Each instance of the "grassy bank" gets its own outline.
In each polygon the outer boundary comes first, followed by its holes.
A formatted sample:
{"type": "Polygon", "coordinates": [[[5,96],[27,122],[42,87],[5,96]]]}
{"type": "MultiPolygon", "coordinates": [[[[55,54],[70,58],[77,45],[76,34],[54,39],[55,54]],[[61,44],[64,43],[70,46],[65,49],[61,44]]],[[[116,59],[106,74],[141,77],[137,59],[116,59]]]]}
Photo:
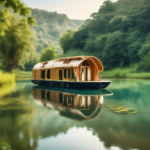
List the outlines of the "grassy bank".
{"type": "Polygon", "coordinates": [[[29,79],[31,79],[32,75],[32,71],[24,71],[17,69],[13,69],[13,71],[12,71],[16,78],[16,80],[29,79]]]}
{"type": "Polygon", "coordinates": [[[136,72],[136,68],[117,68],[112,70],[100,72],[101,77],[104,78],[133,78],[146,79],[150,79],[150,73],[146,72],[139,72],[141,73],[136,72]]]}
{"type": "Polygon", "coordinates": [[[0,87],[2,87],[8,85],[16,83],[15,82],[15,75],[13,74],[5,73],[0,70],[0,87]]]}

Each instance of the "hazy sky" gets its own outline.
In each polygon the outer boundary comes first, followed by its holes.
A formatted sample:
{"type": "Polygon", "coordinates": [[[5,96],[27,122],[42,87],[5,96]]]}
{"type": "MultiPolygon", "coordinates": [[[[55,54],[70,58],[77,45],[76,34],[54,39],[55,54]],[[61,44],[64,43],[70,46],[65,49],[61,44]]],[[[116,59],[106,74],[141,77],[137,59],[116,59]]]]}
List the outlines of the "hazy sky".
{"type": "MultiPolygon", "coordinates": [[[[101,5],[102,5],[105,0],[23,0],[26,4],[28,7],[41,9],[49,11],[55,11],[59,13],[67,14],[67,16],[71,19],[86,19],[90,17],[90,16],[93,12],[97,12],[100,6],[101,5]]],[[[115,2],[118,0],[113,0],[111,1],[115,2]]]]}

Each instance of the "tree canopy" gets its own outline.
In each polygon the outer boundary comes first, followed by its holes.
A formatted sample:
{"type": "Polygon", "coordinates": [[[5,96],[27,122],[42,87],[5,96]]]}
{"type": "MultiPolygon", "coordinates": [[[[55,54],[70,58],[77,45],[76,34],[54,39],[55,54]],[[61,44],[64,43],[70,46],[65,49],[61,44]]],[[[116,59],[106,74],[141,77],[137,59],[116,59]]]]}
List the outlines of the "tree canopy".
{"type": "Polygon", "coordinates": [[[64,53],[66,53],[68,51],[69,47],[68,48],[69,42],[69,41],[73,36],[73,30],[69,29],[68,29],[65,34],[61,37],[60,38],[59,40],[61,48],[62,48],[64,53]]]}
{"type": "Polygon", "coordinates": [[[0,36],[0,55],[4,60],[6,66],[6,70],[7,72],[11,72],[12,68],[17,65],[19,65],[23,67],[24,64],[29,61],[29,60],[31,53],[35,53],[34,44],[32,40],[33,34],[33,33],[30,29],[28,24],[27,19],[22,17],[18,19],[13,15],[9,14],[7,17],[8,21],[11,22],[11,26],[8,27],[8,30],[5,31],[5,36],[0,36]]]}
{"type": "Polygon", "coordinates": [[[8,19],[8,12],[10,8],[14,10],[13,11],[14,13],[18,13],[19,15],[27,17],[28,23],[31,25],[35,25],[36,23],[34,17],[31,16],[31,10],[22,2],[20,1],[22,0],[0,0],[0,37],[1,35],[4,36],[6,30],[8,30],[8,27],[11,26],[11,22],[8,19]]]}
{"type": "Polygon", "coordinates": [[[56,54],[56,47],[53,45],[50,46],[43,50],[40,57],[40,61],[42,62],[52,60],[55,58],[56,54]]]}

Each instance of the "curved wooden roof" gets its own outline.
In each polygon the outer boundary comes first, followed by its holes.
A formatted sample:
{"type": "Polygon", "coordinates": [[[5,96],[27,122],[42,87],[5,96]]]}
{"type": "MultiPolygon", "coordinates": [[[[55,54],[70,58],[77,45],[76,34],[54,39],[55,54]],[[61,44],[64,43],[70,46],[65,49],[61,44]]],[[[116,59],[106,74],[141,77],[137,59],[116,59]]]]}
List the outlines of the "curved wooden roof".
{"type": "Polygon", "coordinates": [[[68,67],[77,67],[84,61],[89,59],[91,60],[97,65],[98,71],[103,71],[103,69],[104,69],[102,64],[98,58],[91,56],[77,56],[75,57],[71,57],[61,58],[54,60],[43,62],[36,64],[33,69],[37,69],[48,68],[53,68],[68,67]]]}

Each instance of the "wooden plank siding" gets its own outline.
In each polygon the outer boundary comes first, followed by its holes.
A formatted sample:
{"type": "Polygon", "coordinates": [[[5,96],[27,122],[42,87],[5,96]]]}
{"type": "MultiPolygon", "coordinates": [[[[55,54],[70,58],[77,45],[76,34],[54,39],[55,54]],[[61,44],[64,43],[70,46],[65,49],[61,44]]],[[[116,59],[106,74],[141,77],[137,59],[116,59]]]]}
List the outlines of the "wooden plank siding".
{"type": "MultiPolygon", "coordinates": [[[[74,71],[74,73],[76,77],[77,81],[82,81],[82,67],[83,67],[82,65],[84,61],[77,67],[67,67],[53,68],[45,68],[37,69],[33,69],[32,74],[32,79],[38,79],[38,80],[42,79],[41,76],[41,70],[45,70],[45,80],[59,80],[59,70],[62,70],[62,80],[65,81],[74,81],[74,78],[72,78],[72,68],[74,71]],[[50,69],[50,79],[47,78],[47,71],[50,69]],[[67,78],[64,78],[64,70],[67,69],[67,78]],[[68,69],[70,69],[70,78],[68,78],[68,69]]],[[[85,60],[85,61],[89,63],[89,66],[91,70],[91,80],[89,81],[94,81],[101,80],[100,76],[99,78],[97,78],[99,71],[97,64],[92,60],[94,59],[89,58],[85,60]]]]}
{"type": "Polygon", "coordinates": [[[74,78],[72,78],[72,69],[76,69],[74,68],[51,68],[50,71],[50,79],[47,78],[47,71],[50,69],[36,69],[35,71],[35,68],[32,72],[32,79],[42,79],[41,76],[41,71],[44,70],[45,70],[45,80],[59,80],[59,70],[62,70],[62,80],[67,81],[74,81],[74,78]],[[67,69],[67,78],[64,78],[64,69],[67,69]],[[68,78],[68,69],[70,69],[70,78],[68,78]]]}

